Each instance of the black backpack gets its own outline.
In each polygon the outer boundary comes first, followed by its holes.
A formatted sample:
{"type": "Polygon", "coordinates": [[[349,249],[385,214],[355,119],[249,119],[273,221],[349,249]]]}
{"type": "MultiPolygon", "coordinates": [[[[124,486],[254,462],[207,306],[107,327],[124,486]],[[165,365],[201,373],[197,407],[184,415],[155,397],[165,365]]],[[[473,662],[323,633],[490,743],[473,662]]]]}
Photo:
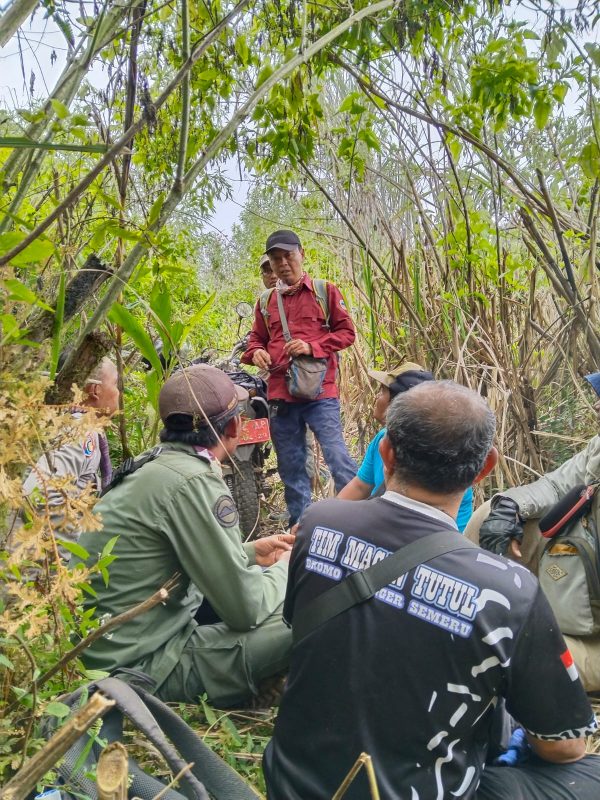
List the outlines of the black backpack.
{"type": "MultiPolygon", "coordinates": [[[[165,789],[165,784],[142,769],[133,758],[129,758],[129,777],[128,796],[151,800],[160,792],[163,800],[209,800],[209,795],[217,800],[254,800],[261,796],[235,772],[226,762],[210,749],[194,731],[170,708],[139,685],[141,676],[137,675],[137,685],[112,676],[92,683],[59,699],[76,713],[87,692],[90,696],[97,691],[115,701],[115,706],[103,717],[101,729],[90,747],[89,733],[82,735],[66,753],[56,771],[64,800],[80,800],[82,795],[97,800],[98,790],[95,782],[86,776],[97,762],[103,747],[99,740],[106,740],[107,744],[122,740],[124,718],[128,719],[161,753],[175,776],[192,761],[194,765],[181,776],[178,789],[165,789]]],[[[48,738],[55,732],[57,718],[49,718],[43,727],[44,735],[48,738]]]]}

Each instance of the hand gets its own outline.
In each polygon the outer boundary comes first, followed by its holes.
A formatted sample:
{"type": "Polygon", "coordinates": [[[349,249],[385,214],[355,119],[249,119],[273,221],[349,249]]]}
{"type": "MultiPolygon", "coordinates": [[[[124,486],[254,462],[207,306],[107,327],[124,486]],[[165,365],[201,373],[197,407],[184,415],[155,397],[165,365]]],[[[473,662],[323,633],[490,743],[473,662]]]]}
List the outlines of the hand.
{"type": "Polygon", "coordinates": [[[284,345],[284,352],[288,355],[292,357],[303,355],[312,355],[312,346],[308,343],[300,339],[293,339],[284,345]]]}
{"type": "Polygon", "coordinates": [[[522,519],[519,513],[519,505],[509,497],[499,494],[492,499],[490,514],[480,527],[479,540],[481,547],[496,554],[505,555],[509,550],[508,555],[520,555],[520,548],[515,543],[521,544],[523,537],[522,519]]]}
{"type": "Polygon", "coordinates": [[[260,369],[268,369],[272,362],[271,357],[267,351],[263,349],[259,349],[254,352],[252,359],[253,364],[260,369]]]}
{"type": "Polygon", "coordinates": [[[291,534],[278,534],[258,539],[254,542],[256,562],[259,566],[266,567],[270,566],[281,560],[285,560],[289,561],[290,554],[295,540],[295,536],[291,534]]]}

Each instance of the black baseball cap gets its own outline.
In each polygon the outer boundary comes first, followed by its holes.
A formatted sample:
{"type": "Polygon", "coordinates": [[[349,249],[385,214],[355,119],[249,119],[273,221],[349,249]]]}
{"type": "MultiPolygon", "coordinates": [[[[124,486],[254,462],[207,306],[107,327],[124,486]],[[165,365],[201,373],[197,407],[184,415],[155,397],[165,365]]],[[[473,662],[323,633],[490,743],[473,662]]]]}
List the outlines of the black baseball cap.
{"type": "Polygon", "coordinates": [[[267,238],[265,250],[266,253],[273,249],[277,248],[282,249],[287,251],[291,251],[302,246],[299,238],[297,234],[290,230],[278,230],[273,233],[267,238]]]}

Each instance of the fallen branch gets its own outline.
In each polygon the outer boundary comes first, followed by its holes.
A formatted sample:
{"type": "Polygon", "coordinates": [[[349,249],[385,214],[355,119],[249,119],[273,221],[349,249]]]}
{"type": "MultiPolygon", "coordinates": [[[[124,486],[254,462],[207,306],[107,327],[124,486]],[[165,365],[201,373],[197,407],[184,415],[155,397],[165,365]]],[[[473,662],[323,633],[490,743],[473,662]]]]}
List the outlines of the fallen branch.
{"type": "Polygon", "coordinates": [[[97,720],[115,705],[115,701],[105,697],[97,691],[84,707],[71,717],[50,739],[45,746],[30,759],[25,764],[7,784],[0,793],[0,800],[24,800],[35,787],[37,783],[62,757],[69,749],[93,724],[97,720]]]}
{"type": "Polygon", "coordinates": [[[67,663],[80,655],[88,646],[114,628],[131,620],[169,598],[169,593],[177,584],[179,576],[175,575],[153,595],[141,603],[109,620],[104,624],[90,633],[87,637],[70,650],[52,667],[35,681],[38,688],[65,667],[67,663]]]}

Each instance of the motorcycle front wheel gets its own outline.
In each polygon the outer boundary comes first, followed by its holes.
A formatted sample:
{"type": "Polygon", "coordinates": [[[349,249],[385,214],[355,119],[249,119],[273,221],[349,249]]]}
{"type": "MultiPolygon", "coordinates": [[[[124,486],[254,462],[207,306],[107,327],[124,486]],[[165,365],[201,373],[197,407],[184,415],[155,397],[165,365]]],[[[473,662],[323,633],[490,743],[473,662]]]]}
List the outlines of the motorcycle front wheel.
{"type": "Polygon", "coordinates": [[[232,459],[235,463],[231,473],[225,477],[238,511],[240,528],[245,538],[257,536],[259,528],[258,522],[260,505],[257,477],[252,461],[240,461],[236,459],[232,459]]]}

